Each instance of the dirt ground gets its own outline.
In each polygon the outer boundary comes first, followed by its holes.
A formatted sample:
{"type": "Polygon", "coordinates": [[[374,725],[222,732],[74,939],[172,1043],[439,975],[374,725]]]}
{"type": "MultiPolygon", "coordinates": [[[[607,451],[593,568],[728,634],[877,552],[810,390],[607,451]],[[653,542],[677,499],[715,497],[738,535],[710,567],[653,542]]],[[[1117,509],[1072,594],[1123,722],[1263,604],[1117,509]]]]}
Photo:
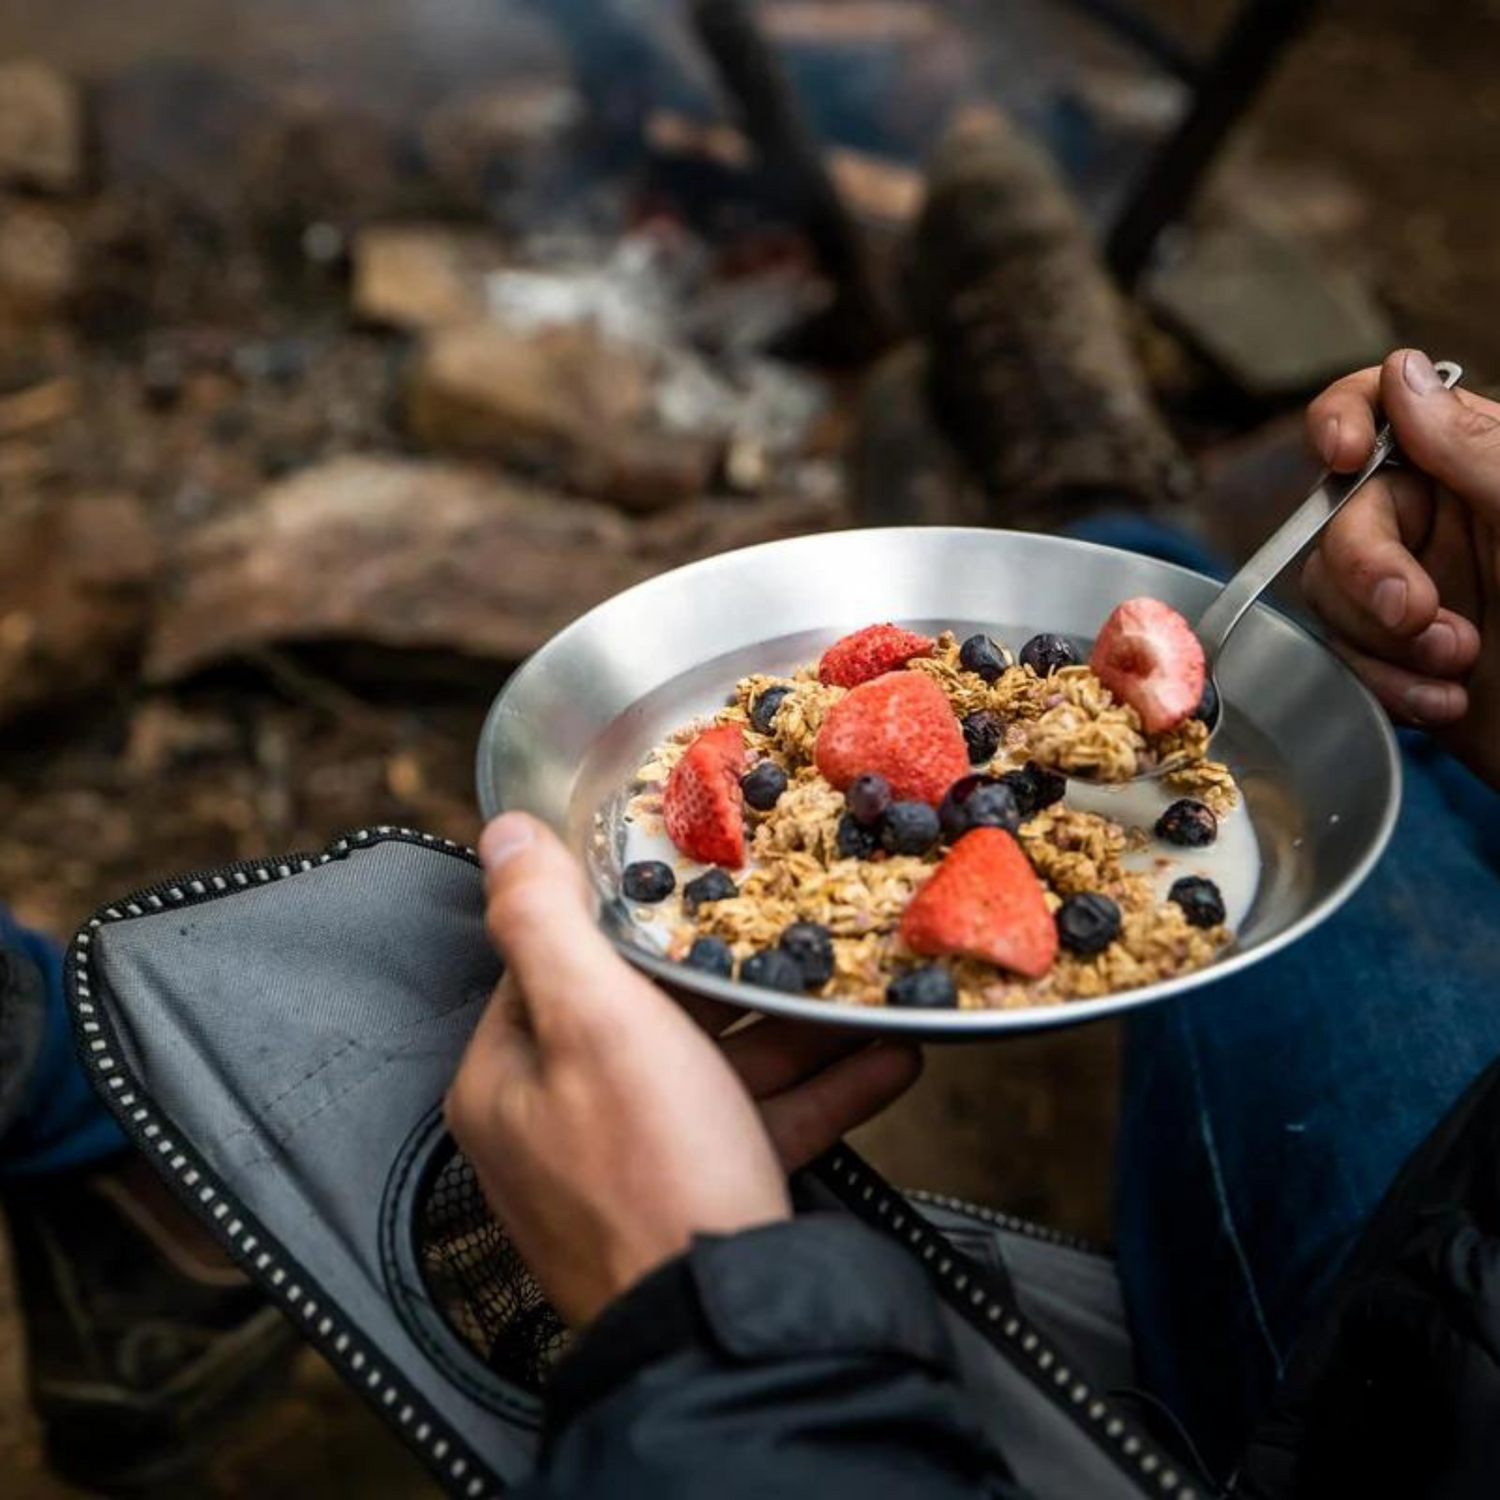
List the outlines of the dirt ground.
{"type": "MultiPolygon", "coordinates": [[[[388,663],[345,674],[341,663],[296,658],[153,697],[124,682],[78,711],[0,741],[0,889],[23,918],[64,935],[102,901],[171,872],[279,849],[317,848],[342,829],[372,822],[412,823],[459,839],[473,838],[471,747],[493,682],[453,681],[417,713],[402,703],[388,663]]],[[[1291,184],[1330,170],[1351,189],[1334,217],[1404,339],[1467,362],[1480,378],[1500,373],[1500,288],[1500,202],[1484,186],[1500,181],[1500,9],[1490,0],[1461,0],[1434,12],[1392,0],[1330,0],[1235,146],[1221,183],[1291,184]]],[[[896,1181],[962,1194],[1096,1236],[1106,1236],[1119,1029],[1099,1026],[999,1045],[935,1051],[915,1092],[864,1134],[863,1146],[896,1181]]],[[[431,1492],[419,1469],[313,1355],[306,1355],[287,1393],[229,1443],[191,1493],[403,1497],[431,1492]]],[[[23,1406],[19,1326],[0,1251],[0,1487],[15,1500],[49,1500],[68,1493],[42,1471],[23,1406]]],[[[0,0],[0,54],[45,48],[51,32],[39,6],[0,0]]],[[[1205,8],[1189,0],[1157,0],[1153,8],[1200,29],[1205,8]]],[[[1273,512],[1286,496],[1262,497],[1273,512]]]]}

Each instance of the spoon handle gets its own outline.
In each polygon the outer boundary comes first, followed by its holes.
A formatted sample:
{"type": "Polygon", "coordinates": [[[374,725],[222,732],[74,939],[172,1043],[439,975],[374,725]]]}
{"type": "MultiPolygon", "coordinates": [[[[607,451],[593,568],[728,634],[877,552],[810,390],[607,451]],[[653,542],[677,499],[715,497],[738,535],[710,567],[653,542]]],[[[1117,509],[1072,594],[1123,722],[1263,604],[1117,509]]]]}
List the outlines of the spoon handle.
{"type": "MultiPolygon", "coordinates": [[[[1345,475],[1327,471],[1308,497],[1225,585],[1197,622],[1196,630],[1212,669],[1236,625],[1251,605],[1373,475],[1391,460],[1397,449],[1389,424],[1380,429],[1368,461],[1356,472],[1345,475]]],[[[1444,360],[1435,366],[1445,386],[1452,389],[1462,379],[1462,367],[1444,360]]]]}

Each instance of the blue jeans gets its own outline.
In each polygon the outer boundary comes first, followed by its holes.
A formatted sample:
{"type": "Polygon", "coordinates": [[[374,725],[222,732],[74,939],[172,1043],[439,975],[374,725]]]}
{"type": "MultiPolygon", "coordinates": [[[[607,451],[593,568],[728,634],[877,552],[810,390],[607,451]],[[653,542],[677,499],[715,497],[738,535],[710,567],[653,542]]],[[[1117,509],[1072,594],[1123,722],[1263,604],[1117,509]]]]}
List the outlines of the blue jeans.
{"type": "MultiPolygon", "coordinates": [[[[1183,1420],[1212,1468],[1229,1471],[1287,1361],[1288,1354],[1398,1168],[1500,1048],[1500,797],[1420,737],[1403,735],[1405,797],[1390,851],[1357,895],[1315,934],[1256,968],[1189,997],[1141,1012],[1129,1022],[1116,1172],[1116,1229],[1120,1269],[1143,1382],[1183,1420]]],[[[1090,526],[1087,536],[1216,572],[1194,545],[1129,517],[1090,526]]]]}
{"type": "MultiPolygon", "coordinates": [[[[19,1090],[19,1111],[0,1141],[0,1180],[80,1168],[121,1152],[127,1141],[94,1092],[76,1059],[63,991],[62,974],[63,954],[54,942],[20,927],[0,906],[0,945],[37,970],[41,979],[41,991],[23,1002],[40,1006],[40,1044],[25,1078],[5,1081],[19,1090]]],[[[19,988],[8,1003],[23,1004],[19,988]]],[[[0,1004],[7,1003],[0,985],[0,1004]]]]}

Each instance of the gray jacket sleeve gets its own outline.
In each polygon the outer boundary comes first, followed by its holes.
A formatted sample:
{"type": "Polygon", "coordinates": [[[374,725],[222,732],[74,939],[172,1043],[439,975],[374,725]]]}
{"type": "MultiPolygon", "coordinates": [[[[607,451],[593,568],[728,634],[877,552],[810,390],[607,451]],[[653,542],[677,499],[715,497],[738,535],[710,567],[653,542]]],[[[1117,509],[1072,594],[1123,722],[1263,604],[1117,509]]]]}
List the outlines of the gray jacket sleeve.
{"type": "Polygon", "coordinates": [[[558,1371],[551,1393],[540,1471],[515,1493],[526,1500],[649,1494],[655,1500],[796,1495],[1023,1499],[1002,1458],[984,1438],[955,1379],[952,1351],[928,1282],[905,1254],[862,1225],[839,1215],[814,1215],[725,1238],[702,1238],[683,1256],[650,1276],[602,1314],[558,1371]]]}

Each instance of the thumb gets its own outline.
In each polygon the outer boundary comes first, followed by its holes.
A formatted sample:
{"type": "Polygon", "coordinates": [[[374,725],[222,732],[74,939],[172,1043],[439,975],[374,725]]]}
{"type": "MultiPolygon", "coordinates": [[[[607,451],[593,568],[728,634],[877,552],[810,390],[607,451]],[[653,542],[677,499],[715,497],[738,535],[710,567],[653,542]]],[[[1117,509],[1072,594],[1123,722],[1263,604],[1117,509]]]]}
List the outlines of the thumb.
{"type": "Polygon", "coordinates": [[[539,1040],[567,1028],[569,1018],[580,1021],[586,1013],[611,1008],[621,991],[642,983],[597,927],[580,866],[546,825],[524,814],[508,813],[489,823],[480,840],[479,851],[486,875],[486,930],[523,994],[539,1040]]]}
{"type": "Polygon", "coordinates": [[[1380,402],[1404,455],[1487,519],[1500,521],[1500,407],[1469,394],[1446,388],[1429,358],[1419,350],[1400,350],[1388,357],[1381,372],[1380,402]]]}

